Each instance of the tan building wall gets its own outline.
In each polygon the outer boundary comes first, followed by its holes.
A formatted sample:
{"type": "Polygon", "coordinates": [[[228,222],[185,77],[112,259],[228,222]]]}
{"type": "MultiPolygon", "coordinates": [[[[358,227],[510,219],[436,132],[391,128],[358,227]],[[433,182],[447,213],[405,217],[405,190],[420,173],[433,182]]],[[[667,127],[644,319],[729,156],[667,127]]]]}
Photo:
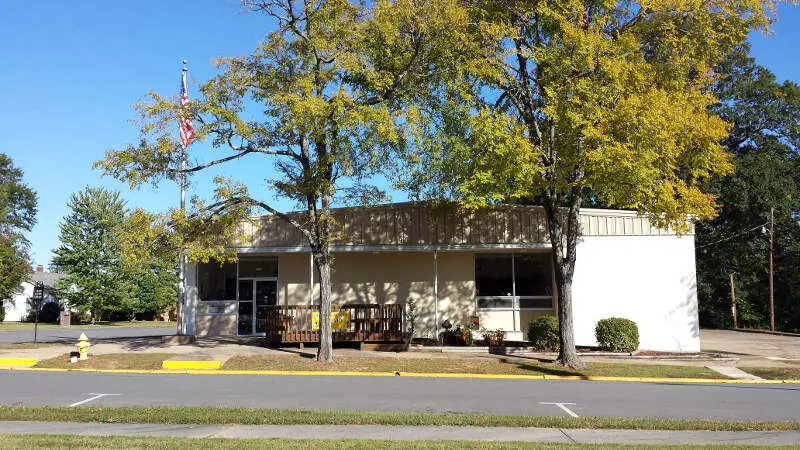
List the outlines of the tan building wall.
{"type": "Polygon", "coordinates": [[[233,315],[197,315],[197,335],[202,336],[214,336],[237,335],[237,317],[234,313],[233,315]]]}
{"type": "Polygon", "coordinates": [[[311,266],[310,255],[307,253],[286,253],[279,255],[279,271],[278,275],[279,283],[279,304],[284,305],[306,305],[311,303],[310,286],[310,270],[311,266]]]}
{"type": "MultiPolygon", "coordinates": [[[[472,252],[438,252],[438,322],[440,323],[446,319],[450,321],[454,326],[458,325],[465,326],[470,323],[470,317],[475,315],[475,303],[474,294],[475,290],[474,275],[474,258],[472,252]]],[[[430,337],[435,337],[435,324],[434,319],[432,314],[426,324],[431,331],[430,337]]]]}

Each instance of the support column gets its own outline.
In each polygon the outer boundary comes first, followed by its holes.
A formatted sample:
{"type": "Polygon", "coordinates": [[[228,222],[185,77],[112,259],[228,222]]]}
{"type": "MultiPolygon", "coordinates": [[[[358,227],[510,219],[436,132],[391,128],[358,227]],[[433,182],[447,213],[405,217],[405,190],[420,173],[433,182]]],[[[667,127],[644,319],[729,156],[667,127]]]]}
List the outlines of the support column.
{"type": "Polygon", "coordinates": [[[438,251],[434,249],[433,257],[434,279],[433,287],[434,297],[434,310],[435,332],[435,336],[438,340],[439,332],[439,318],[438,295],[438,251]]]}

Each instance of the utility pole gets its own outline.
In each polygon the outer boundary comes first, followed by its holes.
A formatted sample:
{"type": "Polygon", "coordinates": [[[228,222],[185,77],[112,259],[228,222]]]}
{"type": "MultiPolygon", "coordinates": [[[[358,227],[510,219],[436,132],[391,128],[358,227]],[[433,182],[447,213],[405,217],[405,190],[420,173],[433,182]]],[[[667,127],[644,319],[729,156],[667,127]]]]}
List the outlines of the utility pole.
{"type": "Polygon", "coordinates": [[[773,258],[774,236],[774,208],[771,208],[770,213],[770,234],[769,232],[770,240],[769,263],[769,274],[770,308],[770,330],[775,331],[774,297],[774,267],[773,258]]]}
{"type": "Polygon", "coordinates": [[[732,298],[732,306],[733,328],[738,330],[738,323],[736,307],[735,287],[734,280],[734,275],[732,272],[730,275],[731,294],[732,298]]]}

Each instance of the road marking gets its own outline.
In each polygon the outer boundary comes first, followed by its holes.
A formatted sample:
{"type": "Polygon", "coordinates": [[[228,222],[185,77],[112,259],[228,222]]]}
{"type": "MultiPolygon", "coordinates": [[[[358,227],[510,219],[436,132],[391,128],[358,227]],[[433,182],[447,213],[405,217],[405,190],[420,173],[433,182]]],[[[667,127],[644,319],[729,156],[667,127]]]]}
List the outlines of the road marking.
{"type": "Polygon", "coordinates": [[[540,402],[540,404],[545,405],[554,405],[558,407],[574,418],[579,418],[579,416],[574,412],[565,406],[566,405],[576,405],[575,403],[555,402],[540,402]]]}
{"type": "Polygon", "coordinates": [[[69,405],[69,407],[75,407],[89,402],[105,396],[118,396],[122,394],[113,394],[99,393],[101,394],[94,393],[90,393],[87,395],[93,396],[89,398],[69,405]]]}

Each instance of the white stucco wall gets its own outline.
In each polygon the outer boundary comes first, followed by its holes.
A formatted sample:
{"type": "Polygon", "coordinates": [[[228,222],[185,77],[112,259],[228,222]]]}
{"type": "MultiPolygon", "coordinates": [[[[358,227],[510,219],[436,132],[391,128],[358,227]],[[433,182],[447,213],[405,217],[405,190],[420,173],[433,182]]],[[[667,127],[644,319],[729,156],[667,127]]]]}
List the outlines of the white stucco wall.
{"type": "Polygon", "coordinates": [[[28,308],[27,299],[33,296],[33,284],[24,281],[19,287],[16,293],[9,300],[5,300],[3,304],[5,311],[5,321],[9,322],[14,321],[23,321],[27,316],[28,308]]]}
{"type": "Polygon", "coordinates": [[[578,245],[576,266],[573,284],[573,305],[576,345],[596,345],[594,330],[598,320],[610,317],[624,317],[637,322],[640,335],[640,349],[681,352],[698,352],[700,348],[694,248],[694,235],[680,237],[666,236],[617,236],[583,237],[578,245]]]}

